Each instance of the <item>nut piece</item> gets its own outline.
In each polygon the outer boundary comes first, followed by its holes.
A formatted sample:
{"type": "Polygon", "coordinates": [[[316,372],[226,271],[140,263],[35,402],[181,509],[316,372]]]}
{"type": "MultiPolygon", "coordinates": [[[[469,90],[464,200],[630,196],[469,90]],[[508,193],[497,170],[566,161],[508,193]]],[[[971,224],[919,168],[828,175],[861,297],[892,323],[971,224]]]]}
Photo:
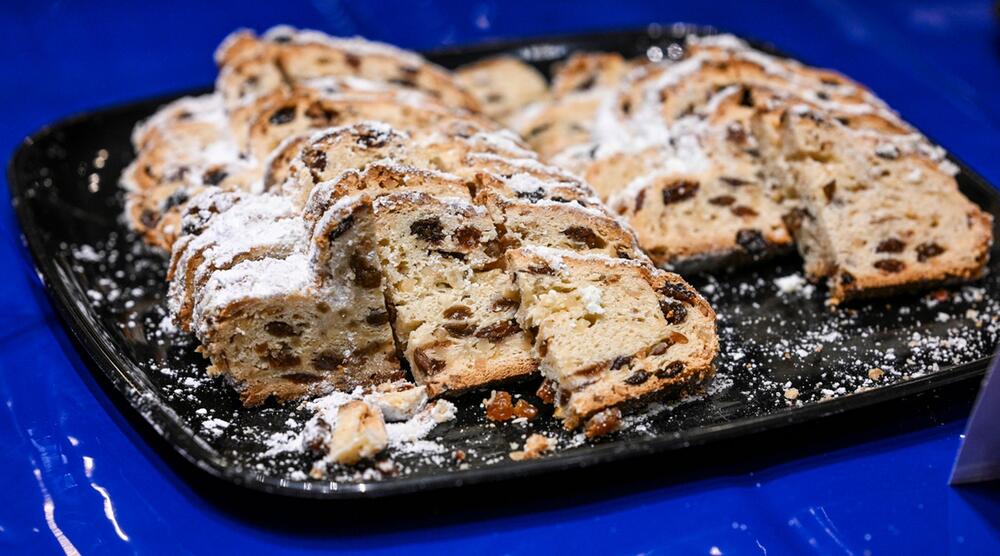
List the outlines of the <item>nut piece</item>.
{"type": "Polygon", "coordinates": [[[880,368],[875,368],[869,369],[867,374],[870,379],[875,381],[879,380],[884,376],[885,372],[880,368]]]}
{"type": "Polygon", "coordinates": [[[428,398],[425,386],[416,386],[405,381],[379,386],[377,391],[372,394],[369,398],[380,410],[386,422],[400,422],[408,420],[421,410],[426,404],[428,398]]]}
{"type": "Polygon", "coordinates": [[[789,388],[784,391],[784,397],[789,400],[793,400],[798,399],[799,393],[798,389],[794,388],[789,388]]]}
{"type": "Polygon", "coordinates": [[[388,442],[387,434],[382,417],[378,411],[362,401],[355,400],[345,404],[338,409],[337,420],[333,433],[327,445],[330,460],[347,465],[353,465],[364,459],[372,458],[386,447],[388,442]]]}
{"type": "Polygon", "coordinates": [[[549,451],[554,447],[552,441],[543,435],[536,433],[528,437],[525,443],[524,449],[520,451],[514,451],[510,453],[511,459],[517,461],[537,458],[542,454],[549,451]]]}

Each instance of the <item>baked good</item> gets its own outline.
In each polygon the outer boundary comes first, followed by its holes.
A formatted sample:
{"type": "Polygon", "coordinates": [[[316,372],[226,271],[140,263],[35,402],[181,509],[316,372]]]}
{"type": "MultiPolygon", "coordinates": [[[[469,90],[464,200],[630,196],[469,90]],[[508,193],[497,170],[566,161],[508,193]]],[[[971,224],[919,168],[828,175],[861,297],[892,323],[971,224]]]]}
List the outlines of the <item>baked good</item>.
{"type": "MultiPolygon", "coordinates": [[[[233,383],[245,405],[257,405],[272,396],[281,401],[337,389],[348,391],[356,387],[402,379],[380,286],[381,278],[367,237],[360,233],[364,226],[353,227],[343,224],[365,214],[350,203],[343,203],[331,217],[340,216],[340,234],[327,240],[341,243],[326,263],[326,272],[318,273],[310,260],[307,226],[299,211],[287,212],[273,207],[291,208],[290,200],[271,195],[250,196],[207,220],[197,237],[179,239],[183,247],[174,270],[171,292],[190,292],[189,326],[202,343],[199,349],[211,362],[209,374],[221,374],[233,383]],[[208,238],[220,239],[214,245],[208,238]]],[[[174,315],[183,325],[184,303],[180,299],[171,303],[174,315]]],[[[198,220],[187,228],[196,233],[198,220]]]]}
{"type": "Polygon", "coordinates": [[[278,26],[269,30],[258,39],[250,31],[240,30],[226,39],[215,55],[221,66],[216,86],[225,98],[227,107],[234,108],[264,94],[311,79],[334,76],[348,76],[423,92],[448,106],[478,111],[478,103],[448,72],[428,62],[418,55],[389,45],[356,38],[350,39],[332,37],[315,31],[299,30],[286,26],[278,26]]]}
{"type": "Polygon", "coordinates": [[[430,396],[460,391],[531,374],[536,368],[529,338],[514,320],[518,291],[496,258],[503,253],[493,223],[485,210],[472,204],[468,197],[433,196],[419,192],[396,192],[377,198],[374,203],[376,245],[385,281],[386,301],[393,314],[396,337],[416,380],[427,387],[430,396]]]}
{"type": "Polygon", "coordinates": [[[796,201],[786,219],[794,232],[810,279],[827,279],[833,305],[850,298],[870,296],[903,289],[978,278],[984,273],[992,238],[992,217],[960,194],[950,163],[935,156],[934,150],[920,136],[874,132],[871,128],[853,129],[834,116],[802,104],[787,106],[781,112],[780,152],[784,163],[775,171],[784,173],[786,188],[793,190],[796,201]]]}
{"type": "Polygon", "coordinates": [[[532,331],[541,374],[557,386],[556,415],[571,429],[601,411],[666,391],[693,388],[713,375],[711,364],[718,349],[714,313],[705,300],[677,275],[657,270],[648,264],[596,255],[584,255],[537,247],[527,247],[507,252],[508,264],[515,277],[520,296],[517,321],[524,329],[532,331]]]}
{"type": "Polygon", "coordinates": [[[239,158],[228,133],[220,96],[214,94],[197,97],[185,97],[164,106],[154,116],[136,126],[131,139],[138,156],[123,172],[120,185],[127,191],[125,214],[132,228],[142,235],[145,242],[168,250],[179,231],[180,219],[186,201],[208,187],[229,190],[247,190],[256,176],[255,165],[239,158]]]}
{"type": "Polygon", "coordinates": [[[536,69],[520,59],[510,56],[499,56],[478,61],[461,67],[455,70],[455,77],[477,100],[484,114],[498,121],[506,123],[509,118],[524,107],[545,97],[548,92],[548,85],[543,75],[536,69]]]}

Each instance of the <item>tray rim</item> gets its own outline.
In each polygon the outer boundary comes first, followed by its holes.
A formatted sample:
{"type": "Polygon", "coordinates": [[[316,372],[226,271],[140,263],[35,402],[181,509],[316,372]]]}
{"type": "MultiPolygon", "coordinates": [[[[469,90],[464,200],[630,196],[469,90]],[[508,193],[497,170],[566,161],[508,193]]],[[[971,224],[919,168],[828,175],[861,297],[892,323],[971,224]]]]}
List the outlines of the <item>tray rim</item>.
{"type": "MultiPolygon", "coordinates": [[[[25,159],[37,142],[63,129],[88,120],[213,90],[209,87],[200,87],[72,113],[33,132],[17,146],[6,167],[10,199],[19,224],[21,238],[31,256],[32,264],[62,323],[91,361],[83,360],[92,374],[94,365],[139,416],[185,460],[213,477],[256,491],[298,498],[337,500],[378,498],[534,476],[561,470],[588,467],[726,441],[738,436],[770,432],[803,422],[822,419],[921,394],[983,376],[992,358],[986,357],[898,383],[803,406],[786,408],[772,413],[661,436],[591,445],[584,450],[529,461],[500,463],[481,468],[447,471],[439,475],[398,477],[382,481],[339,484],[334,482],[300,481],[263,475],[238,467],[227,467],[225,458],[201,441],[159,397],[147,398],[126,369],[137,364],[102,340],[88,320],[45,248],[41,229],[24,201],[30,186],[20,175],[25,159]],[[145,397],[149,403],[138,403],[145,397]]],[[[490,40],[466,45],[450,45],[420,52],[430,58],[452,55],[498,53],[538,43],[592,40],[617,36],[647,36],[652,23],[644,27],[603,30],[490,40]]],[[[1000,191],[950,152],[948,156],[971,182],[1000,198],[1000,191]]],[[[715,27],[680,23],[661,24],[666,33],[682,28],[687,33],[724,33],[715,27]]],[[[774,49],[768,43],[737,34],[753,46],[774,49]]]]}

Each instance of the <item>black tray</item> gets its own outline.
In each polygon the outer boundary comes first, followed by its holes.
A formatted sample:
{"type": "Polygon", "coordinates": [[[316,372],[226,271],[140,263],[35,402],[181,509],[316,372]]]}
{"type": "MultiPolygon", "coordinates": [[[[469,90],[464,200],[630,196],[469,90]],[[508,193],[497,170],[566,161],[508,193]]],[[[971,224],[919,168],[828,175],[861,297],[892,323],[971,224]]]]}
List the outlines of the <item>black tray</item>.
{"type": "MultiPolygon", "coordinates": [[[[447,450],[438,456],[394,454],[403,473],[374,480],[352,472],[335,482],[295,478],[295,470],[307,470],[309,461],[302,455],[262,456],[264,435],[287,429],[283,423],[290,417],[302,422],[306,416],[290,405],[244,410],[228,386],[204,377],[204,360],[194,352],[194,340],[160,330],[164,315],[164,258],[145,249],[121,222],[122,195],[116,185],[121,170],[134,156],[128,139],[133,125],[175,95],[75,116],[37,132],[18,149],[8,169],[12,200],[36,266],[62,318],[99,370],[153,428],[186,459],[215,476],[251,488],[288,495],[334,499],[406,493],[568,469],[709,443],[816,419],[921,393],[982,375],[1000,334],[1000,255],[994,246],[990,274],[977,284],[846,307],[834,313],[824,308],[825,291],[779,293],[773,280],[799,271],[801,262],[795,255],[737,271],[689,277],[717,308],[722,346],[716,383],[705,395],[669,405],[655,405],[640,417],[631,417],[631,428],[593,444],[563,432],[546,411],[527,427],[487,422],[479,405],[483,392],[457,399],[458,420],[441,425],[432,434],[447,450]],[[533,431],[559,436],[562,449],[540,460],[517,462],[509,460],[510,442],[520,442],[533,431]],[[204,424],[211,417],[232,423],[221,435],[204,424]],[[452,449],[468,454],[464,469],[451,460],[452,449]],[[869,378],[873,367],[885,371],[881,380],[869,378]]],[[[554,62],[577,50],[613,50],[635,57],[656,46],[665,52],[695,28],[653,26],[644,30],[517,41],[436,51],[429,58],[449,68],[500,52],[520,56],[547,73],[554,62]]],[[[957,160],[961,170],[958,180],[965,195],[1000,218],[1000,193],[957,160]]],[[[510,389],[531,399],[535,384],[521,384],[510,389]]],[[[887,412],[882,419],[904,418],[887,412]]]]}

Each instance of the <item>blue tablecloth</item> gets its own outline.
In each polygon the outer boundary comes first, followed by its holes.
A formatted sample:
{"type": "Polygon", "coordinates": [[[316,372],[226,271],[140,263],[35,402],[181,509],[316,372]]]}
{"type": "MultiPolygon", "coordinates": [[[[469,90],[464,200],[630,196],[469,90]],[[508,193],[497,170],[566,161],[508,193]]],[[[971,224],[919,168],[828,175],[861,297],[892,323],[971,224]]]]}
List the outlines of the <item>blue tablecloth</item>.
{"type": "MultiPolygon", "coordinates": [[[[615,466],[613,474],[590,473],[576,496],[544,501],[544,482],[512,483],[490,492],[533,501],[495,513],[489,500],[463,500],[452,496],[428,497],[417,506],[386,501],[372,511],[367,526],[337,526],[355,510],[348,505],[284,504],[244,495],[205,479],[162,447],[101,389],[56,318],[19,241],[18,226],[6,201],[0,212],[0,400],[0,553],[240,553],[345,551],[460,553],[532,552],[734,554],[1000,553],[1000,495],[995,484],[954,490],[945,485],[965,419],[850,439],[825,429],[832,442],[814,438],[810,449],[757,454],[751,442],[725,455],[726,465],[688,473],[681,479],[657,477],[616,490],[630,466],[615,466]],[[377,511],[406,514],[380,527],[377,511]]],[[[30,131],[72,112],[211,83],[215,74],[210,52],[225,34],[240,25],[260,29],[281,22],[343,34],[358,34],[415,49],[495,38],[641,26],[653,21],[708,24],[768,41],[815,64],[834,67],[869,85],[907,118],[994,183],[1000,183],[1000,32],[989,2],[818,0],[791,3],[721,2],[716,5],[577,1],[551,2],[387,2],[287,1],[264,6],[179,0],[171,3],[15,2],[0,12],[0,115],[0,152],[9,153],[30,131]]],[[[686,457],[681,452],[662,457],[667,474],[669,460],[686,457]]]]}

